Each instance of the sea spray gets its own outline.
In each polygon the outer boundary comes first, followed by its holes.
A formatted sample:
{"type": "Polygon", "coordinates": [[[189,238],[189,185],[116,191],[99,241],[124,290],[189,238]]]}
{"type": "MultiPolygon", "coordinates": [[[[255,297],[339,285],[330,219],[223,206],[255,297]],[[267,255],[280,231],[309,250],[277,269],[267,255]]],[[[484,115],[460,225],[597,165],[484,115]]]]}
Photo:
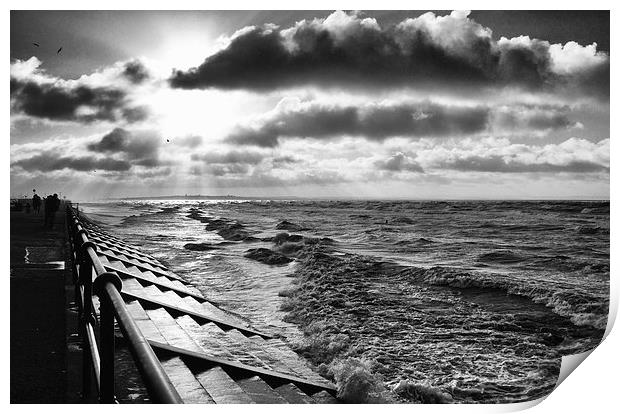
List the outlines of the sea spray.
{"type": "Polygon", "coordinates": [[[356,358],[347,358],[342,360],[338,359],[331,363],[330,370],[336,382],[338,389],[338,398],[343,401],[349,403],[383,403],[396,402],[389,394],[383,384],[382,376],[372,372],[372,363],[367,360],[356,358]]]}
{"type": "Polygon", "coordinates": [[[402,380],[391,390],[400,397],[408,401],[416,402],[426,404],[438,404],[453,403],[454,399],[449,393],[443,392],[439,389],[431,386],[431,385],[423,383],[416,383],[406,380],[402,380]]]}

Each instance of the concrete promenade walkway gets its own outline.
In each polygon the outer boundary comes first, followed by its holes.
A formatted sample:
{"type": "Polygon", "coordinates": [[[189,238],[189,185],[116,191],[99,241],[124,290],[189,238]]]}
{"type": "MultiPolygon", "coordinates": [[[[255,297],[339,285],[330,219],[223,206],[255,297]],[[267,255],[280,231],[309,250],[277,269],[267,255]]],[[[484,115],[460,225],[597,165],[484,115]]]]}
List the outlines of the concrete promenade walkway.
{"type": "Polygon", "coordinates": [[[60,403],[67,402],[67,337],[65,281],[70,277],[70,272],[64,269],[69,267],[65,262],[66,256],[66,238],[64,206],[61,206],[55,217],[56,222],[53,229],[43,229],[43,212],[38,214],[12,211],[10,219],[10,403],[60,403]]]}

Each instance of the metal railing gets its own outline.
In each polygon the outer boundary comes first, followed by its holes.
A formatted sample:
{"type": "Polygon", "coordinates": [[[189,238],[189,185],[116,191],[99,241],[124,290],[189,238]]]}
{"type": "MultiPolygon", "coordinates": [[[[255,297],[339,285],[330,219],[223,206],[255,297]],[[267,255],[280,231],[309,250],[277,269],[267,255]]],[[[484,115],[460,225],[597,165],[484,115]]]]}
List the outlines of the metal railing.
{"type": "Polygon", "coordinates": [[[117,403],[114,390],[115,382],[114,362],[115,339],[114,330],[116,321],[132,355],[151,400],[156,403],[183,403],[182,399],[166,374],[153,350],[129,313],[121,294],[122,282],[119,276],[113,272],[107,272],[96,253],[97,246],[88,239],[88,232],[82,226],[79,219],[79,212],[68,204],[66,209],[68,229],[72,253],[72,269],[75,288],[75,295],[79,313],[80,334],[83,342],[82,391],[84,398],[92,394],[92,380],[94,376],[99,403],[117,403]],[[93,304],[93,294],[98,297],[100,305],[98,319],[93,304]]]}

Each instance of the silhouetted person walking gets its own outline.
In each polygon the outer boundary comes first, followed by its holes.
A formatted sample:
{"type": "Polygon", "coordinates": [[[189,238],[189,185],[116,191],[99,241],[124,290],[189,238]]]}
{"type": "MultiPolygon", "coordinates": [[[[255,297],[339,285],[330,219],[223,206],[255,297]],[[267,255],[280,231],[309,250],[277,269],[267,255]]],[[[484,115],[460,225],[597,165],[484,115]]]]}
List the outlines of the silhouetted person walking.
{"type": "Polygon", "coordinates": [[[37,215],[40,211],[40,209],[42,201],[39,195],[35,193],[33,196],[32,201],[33,212],[37,215]]]}

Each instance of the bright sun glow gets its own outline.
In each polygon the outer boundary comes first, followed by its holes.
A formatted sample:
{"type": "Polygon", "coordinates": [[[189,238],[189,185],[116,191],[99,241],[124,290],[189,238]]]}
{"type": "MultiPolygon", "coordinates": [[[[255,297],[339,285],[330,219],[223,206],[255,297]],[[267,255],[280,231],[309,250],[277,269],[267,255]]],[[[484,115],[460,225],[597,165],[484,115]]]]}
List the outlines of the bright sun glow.
{"type": "Polygon", "coordinates": [[[150,54],[149,57],[157,61],[168,70],[175,69],[186,69],[200,65],[204,61],[205,57],[210,55],[219,50],[215,40],[208,32],[204,31],[189,30],[185,31],[181,29],[171,33],[165,37],[165,41],[150,54]]]}
{"type": "Polygon", "coordinates": [[[271,109],[274,103],[270,100],[266,101],[259,95],[244,92],[208,90],[192,91],[168,89],[161,89],[142,98],[147,105],[153,110],[158,129],[164,136],[177,137],[192,135],[198,135],[203,137],[205,143],[220,141],[237,125],[253,115],[271,109]]]}

